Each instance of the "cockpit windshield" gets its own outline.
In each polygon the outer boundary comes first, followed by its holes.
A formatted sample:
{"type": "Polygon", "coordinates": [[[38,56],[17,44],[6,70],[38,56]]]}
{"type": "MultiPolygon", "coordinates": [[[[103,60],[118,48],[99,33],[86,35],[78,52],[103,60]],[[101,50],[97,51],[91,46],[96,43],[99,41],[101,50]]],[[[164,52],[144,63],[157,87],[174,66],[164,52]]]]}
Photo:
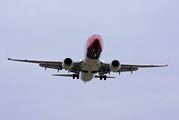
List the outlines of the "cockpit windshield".
{"type": "Polygon", "coordinates": [[[99,35],[92,35],[91,38],[94,37],[102,37],[99,35]]]}

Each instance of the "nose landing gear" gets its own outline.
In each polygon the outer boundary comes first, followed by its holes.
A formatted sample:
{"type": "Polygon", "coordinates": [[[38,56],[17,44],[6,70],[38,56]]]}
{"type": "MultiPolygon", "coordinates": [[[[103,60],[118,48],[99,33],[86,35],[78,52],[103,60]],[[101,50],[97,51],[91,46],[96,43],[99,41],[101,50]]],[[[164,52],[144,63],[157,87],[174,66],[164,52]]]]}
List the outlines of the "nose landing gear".
{"type": "Polygon", "coordinates": [[[98,48],[94,48],[93,50],[94,54],[94,59],[97,59],[98,48]]]}

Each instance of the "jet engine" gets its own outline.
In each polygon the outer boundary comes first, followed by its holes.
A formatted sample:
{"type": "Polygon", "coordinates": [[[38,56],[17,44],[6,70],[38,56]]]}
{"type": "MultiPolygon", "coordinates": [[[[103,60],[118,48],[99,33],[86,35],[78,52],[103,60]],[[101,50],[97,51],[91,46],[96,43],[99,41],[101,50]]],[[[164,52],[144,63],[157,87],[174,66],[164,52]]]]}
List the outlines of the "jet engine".
{"type": "Polygon", "coordinates": [[[110,65],[110,67],[111,71],[116,72],[119,70],[120,70],[121,66],[120,62],[117,60],[113,60],[110,65]]]}
{"type": "Polygon", "coordinates": [[[71,58],[67,58],[63,61],[62,66],[65,70],[70,70],[73,66],[73,62],[71,58]]]}

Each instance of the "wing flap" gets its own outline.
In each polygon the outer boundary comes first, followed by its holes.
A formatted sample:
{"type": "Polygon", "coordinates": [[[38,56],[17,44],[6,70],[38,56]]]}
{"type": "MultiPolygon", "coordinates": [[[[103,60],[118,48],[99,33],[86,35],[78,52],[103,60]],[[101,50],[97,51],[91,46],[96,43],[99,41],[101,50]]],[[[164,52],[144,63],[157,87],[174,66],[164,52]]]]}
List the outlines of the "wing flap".
{"type": "Polygon", "coordinates": [[[62,64],[58,64],[50,63],[40,63],[39,66],[42,67],[54,69],[62,70],[63,69],[62,64]]]}

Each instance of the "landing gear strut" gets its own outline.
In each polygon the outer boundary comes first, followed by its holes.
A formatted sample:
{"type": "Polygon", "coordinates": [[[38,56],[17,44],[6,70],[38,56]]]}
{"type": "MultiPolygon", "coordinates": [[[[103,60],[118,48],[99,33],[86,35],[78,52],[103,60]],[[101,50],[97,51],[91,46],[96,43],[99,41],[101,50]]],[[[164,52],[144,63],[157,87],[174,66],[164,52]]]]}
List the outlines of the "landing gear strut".
{"type": "Polygon", "coordinates": [[[92,58],[97,59],[98,48],[94,48],[93,50],[94,54],[94,57],[92,58]]]}
{"type": "Polygon", "coordinates": [[[73,79],[75,79],[75,76],[78,80],[79,78],[79,73],[75,73],[77,74],[73,74],[73,79]]]}
{"type": "Polygon", "coordinates": [[[106,80],[106,75],[100,75],[100,79],[101,81],[104,77],[104,80],[106,80]]]}

